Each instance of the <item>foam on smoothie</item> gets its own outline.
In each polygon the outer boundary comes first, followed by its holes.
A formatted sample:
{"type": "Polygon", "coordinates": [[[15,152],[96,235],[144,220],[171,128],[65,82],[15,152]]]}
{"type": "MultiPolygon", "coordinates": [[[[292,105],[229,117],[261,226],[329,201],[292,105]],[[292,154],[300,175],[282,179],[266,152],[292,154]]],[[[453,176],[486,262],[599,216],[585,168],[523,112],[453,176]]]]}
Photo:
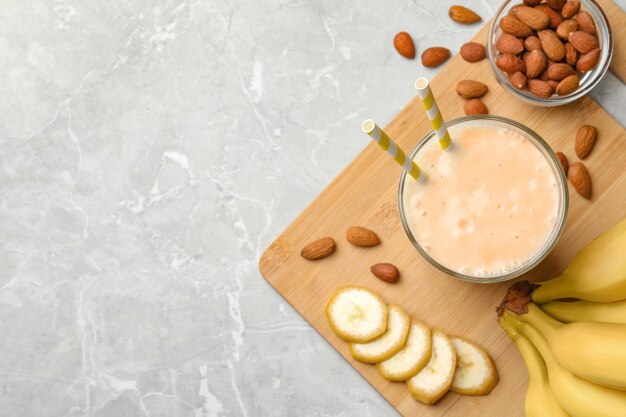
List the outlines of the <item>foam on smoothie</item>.
{"type": "Polygon", "coordinates": [[[557,179],[546,158],[536,146],[520,133],[510,129],[472,122],[448,127],[455,147],[449,151],[443,151],[435,140],[430,140],[419,152],[414,161],[428,173],[428,181],[424,184],[406,180],[404,188],[404,209],[412,234],[431,257],[451,270],[475,277],[498,276],[518,269],[533,258],[546,244],[558,221],[559,195],[557,179]]]}

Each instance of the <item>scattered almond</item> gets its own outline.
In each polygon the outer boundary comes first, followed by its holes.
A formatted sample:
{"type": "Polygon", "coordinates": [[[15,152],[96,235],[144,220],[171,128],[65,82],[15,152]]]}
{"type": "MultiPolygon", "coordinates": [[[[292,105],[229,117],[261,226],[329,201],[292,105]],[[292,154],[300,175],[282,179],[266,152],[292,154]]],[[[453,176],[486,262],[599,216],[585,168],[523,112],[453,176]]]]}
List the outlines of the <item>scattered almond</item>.
{"type": "Polygon", "coordinates": [[[529,91],[539,97],[544,98],[549,98],[554,92],[553,88],[548,82],[537,79],[530,79],[528,82],[528,87],[529,91]]]}
{"type": "Polygon", "coordinates": [[[425,67],[436,67],[440,65],[444,62],[450,57],[451,53],[447,48],[441,47],[432,47],[427,49],[423,52],[421,57],[422,63],[425,67]]]}
{"type": "Polygon", "coordinates": [[[545,69],[547,65],[548,61],[544,53],[540,50],[534,50],[529,53],[526,60],[526,76],[531,79],[538,77],[545,69]]]}
{"type": "Polygon", "coordinates": [[[512,73],[520,71],[525,71],[525,66],[522,60],[518,57],[512,54],[508,54],[500,54],[496,59],[496,66],[502,70],[508,73],[512,73]]]}
{"type": "Polygon", "coordinates": [[[529,27],[534,30],[541,30],[546,28],[550,25],[550,20],[547,14],[540,10],[530,7],[520,7],[515,10],[515,16],[521,21],[529,27]]]}
{"type": "Polygon", "coordinates": [[[506,15],[500,20],[499,25],[503,32],[510,34],[517,37],[525,37],[530,36],[534,33],[531,28],[519,20],[516,16],[506,15]]]}
{"type": "Polygon", "coordinates": [[[399,280],[400,276],[398,269],[392,264],[388,263],[379,263],[371,266],[370,270],[373,275],[382,280],[389,283],[395,283],[399,280]]]}
{"type": "Polygon", "coordinates": [[[545,0],[545,3],[552,9],[556,11],[561,11],[564,6],[566,2],[566,0],[545,0]]]}
{"type": "Polygon", "coordinates": [[[588,52],[599,47],[598,41],[596,37],[584,31],[575,31],[570,33],[568,39],[571,44],[576,50],[582,54],[588,53],[588,52]]]}
{"type": "Polygon", "coordinates": [[[568,175],[570,182],[578,193],[583,197],[589,199],[591,195],[591,181],[588,172],[586,168],[582,162],[574,162],[569,168],[568,175]]]}
{"type": "Polygon", "coordinates": [[[541,43],[538,37],[533,35],[528,37],[524,40],[524,46],[527,51],[540,50],[541,50],[541,43]]]}
{"type": "Polygon", "coordinates": [[[496,42],[495,47],[500,53],[506,53],[515,55],[521,53],[524,49],[524,45],[520,39],[512,35],[507,33],[503,33],[496,42]]]}
{"type": "Polygon", "coordinates": [[[467,101],[464,106],[464,111],[466,115],[489,114],[487,108],[484,103],[480,100],[476,98],[467,101]]]}
{"type": "Polygon", "coordinates": [[[589,154],[593,148],[595,144],[597,137],[597,130],[594,126],[588,125],[584,125],[579,128],[576,136],[575,147],[575,151],[577,155],[580,159],[585,159],[589,154]]]}
{"type": "Polygon", "coordinates": [[[566,2],[561,11],[562,16],[566,19],[569,19],[573,17],[579,12],[580,8],[580,1],[576,0],[571,0],[566,2]]]}
{"type": "Polygon", "coordinates": [[[449,8],[449,17],[453,20],[459,23],[465,24],[469,24],[477,22],[481,20],[481,18],[478,14],[471,10],[465,7],[458,5],[454,5],[449,8]]]}
{"type": "Polygon", "coordinates": [[[560,163],[565,174],[567,175],[569,166],[568,161],[565,155],[561,152],[556,152],[556,156],[560,163]]]}
{"type": "Polygon", "coordinates": [[[557,95],[562,96],[570,94],[577,90],[579,87],[580,80],[578,74],[573,74],[561,80],[558,84],[555,89],[557,95]]]}
{"type": "Polygon", "coordinates": [[[569,19],[564,21],[557,27],[556,32],[557,36],[561,39],[567,41],[570,33],[579,30],[579,25],[577,21],[572,19],[569,19]]]}
{"type": "Polygon", "coordinates": [[[460,54],[465,61],[470,62],[477,62],[485,59],[486,55],[486,50],[485,46],[479,43],[475,42],[468,42],[462,46],[460,50],[460,54]]]}
{"type": "Polygon", "coordinates": [[[523,89],[526,87],[527,83],[527,77],[521,72],[515,72],[509,76],[509,80],[514,87],[518,89],[523,89]]]}
{"type": "Polygon", "coordinates": [[[564,58],[565,54],[565,49],[563,44],[552,30],[547,29],[537,32],[541,42],[542,49],[546,56],[551,60],[556,62],[560,61],[564,58]]]}
{"type": "Polygon", "coordinates": [[[399,32],[394,38],[393,43],[395,48],[399,54],[408,59],[413,59],[415,56],[415,48],[414,43],[410,35],[406,32],[399,32]]]}
{"type": "Polygon", "coordinates": [[[324,258],[330,255],[335,252],[336,248],[335,241],[329,237],[325,237],[308,244],[301,250],[301,256],[306,259],[311,260],[315,260],[324,258]]]}
{"type": "Polygon", "coordinates": [[[575,17],[580,26],[582,30],[592,35],[596,36],[597,32],[595,24],[592,16],[588,12],[584,11],[580,11],[575,17]]]}
{"type": "Polygon", "coordinates": [[[555,63],[548,68],[548,75],[551,80],[561,81],[562,80],[569,76],[577,74],[575,70],[569,65],[564,63],[555,63]]]}
{"type": "Polygon", "coordinates": [[[578,61],[578,53],[574,47],[568,42],[565,45],[565,49],[566,53],[565,58],[566,63],[572,66],[575,66],[577,61],[578,61]]]}
{"type": "Polygon", "coordinates": [[[540,4],[534,8],[540,10],[545,13],[549,17],[550,21],[549,27],[553,29],[556,29],[560,24],[563,20],[562,16],[556,11],[549,7],[548,5],[544,4],[540,4]]]}
{"type": "Polygon", "coordinates": [[[458,82],[456,89],[457,94],[463,98],[467,99],[478,98],[483,96],[487,93],[488,89],[487,85],[477,81],[471,80],[462,80],[458,82]]]}
{"type": "Polygon", "coordinates": [[[586,72],[591,70],[596,67],[600,57],[601,49],[595,49],[591,51],[579,57],[579,58],[576,64],[576,69],[581,72],[586,72]]]}
{"type": "Polygon", "coordinates": [[[371,230],[360,226],[353,226],[348,229],[346,235],[347,240],[352,244],[356,246],[363,247],[368,247],[375,246],[380,244],[380,240],[377,234],[371,230]]]}

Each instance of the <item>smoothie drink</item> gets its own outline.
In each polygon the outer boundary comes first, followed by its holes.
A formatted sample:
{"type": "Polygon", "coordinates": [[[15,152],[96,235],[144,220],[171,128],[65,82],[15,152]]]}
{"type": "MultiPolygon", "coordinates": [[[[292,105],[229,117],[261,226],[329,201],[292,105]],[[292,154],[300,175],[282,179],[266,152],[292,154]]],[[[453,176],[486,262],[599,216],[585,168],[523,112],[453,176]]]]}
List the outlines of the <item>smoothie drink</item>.
{"type": "Polygon", "coordinates": [[[447,269],[465,276],[480,278],[497,277],[512,273],[523,268],[557,238],[564,218],[563,207],[563,178],[554,163],[525,132],[494,121],[478,119],[452,125],[448,128],[454,145],[451,150],[442,150],[436,140],[430,140],[420,148],[413,160],[429,175],[425,183],[405,180],[402,201],[405,226],[426,255],[447,269]]]}

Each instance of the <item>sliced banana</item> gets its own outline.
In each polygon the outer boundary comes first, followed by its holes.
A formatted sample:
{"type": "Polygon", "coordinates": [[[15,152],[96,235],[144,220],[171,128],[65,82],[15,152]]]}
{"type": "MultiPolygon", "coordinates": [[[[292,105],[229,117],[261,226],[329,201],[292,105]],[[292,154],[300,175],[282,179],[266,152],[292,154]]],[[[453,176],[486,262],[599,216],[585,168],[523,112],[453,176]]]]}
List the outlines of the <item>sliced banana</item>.
{"type": "Polygon", "coordinates": [[[388,305],[388,312],[387,331],[371,342],[365,344],[357,343],[350,344],[350,350],[353,357],[361,362],[372,363],[377,363],[388,359],[394,355],[405,346],[406,341],[410,325],[410,318],[398,305],[388,305]]]}
{"type": "Polygon", "coordinates": [[[431,334],[430,329],[423,324],[413,319],[410,326],[405,346],[393,356],[386,360],[381,362],[376,365],[380,373],[387,379],[393,381],[404,381],[414,376],[426,366],[431,356],[431,334]]]}
{"type": "Polygon", "coordinates": [[[347,342],[366,343],[371,341],[385,332],[387,325],[388,307],[377,294],[365,288],[356,286],[346,286],[338,289],[329,301],[326,307],[326,313],[327,319],[333,331],[343,340],[347,342]]]}
{"type": "Polygon", "coordinates": [[[456,364],[456,354],[451,341],[448,336],[438,329],[432,330],[432,355],[426,367],[407,381],[408,388],[412,396],[417,400],[426,404],[433,404],[443,396],[449,389],[452,382],[456,364]]]}
{"type": "Polygon", "coordinates": [[[467,395],[487,395],[495,386],[499,380],[499,375],[492,360],[485,350],[473,342],[461,337],[455,336],[451,336],[451,340],[457,355],[456,368],[450,390],[457,393],[467,395]]]}

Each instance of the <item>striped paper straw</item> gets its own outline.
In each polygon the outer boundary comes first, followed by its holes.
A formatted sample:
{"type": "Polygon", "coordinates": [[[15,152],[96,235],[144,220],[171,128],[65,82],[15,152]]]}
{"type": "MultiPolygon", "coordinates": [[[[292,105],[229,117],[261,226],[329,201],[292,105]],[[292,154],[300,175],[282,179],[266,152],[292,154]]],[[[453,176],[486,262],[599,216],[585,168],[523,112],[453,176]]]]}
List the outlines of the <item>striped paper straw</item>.
{"type": "Polygon", "coordinates": [[[377,125],[370,119],[363,122],[362,127],[363,132],[367,134],[383,149],[412,177],[416,180],[420,178],[421,172],[419,168],[415,162],[406,156],[405,152],[377,125]]]}
{"type": "Polygon", "coordinates": [[[445,122],[444,122],[434,97],[430,88],[428,80],[422,77],[416,80],[415,85],[421,100],[423,106],[428,116],[429,120],[442,149],[448,149],[451,143],[451,139],[445,122]]]}

